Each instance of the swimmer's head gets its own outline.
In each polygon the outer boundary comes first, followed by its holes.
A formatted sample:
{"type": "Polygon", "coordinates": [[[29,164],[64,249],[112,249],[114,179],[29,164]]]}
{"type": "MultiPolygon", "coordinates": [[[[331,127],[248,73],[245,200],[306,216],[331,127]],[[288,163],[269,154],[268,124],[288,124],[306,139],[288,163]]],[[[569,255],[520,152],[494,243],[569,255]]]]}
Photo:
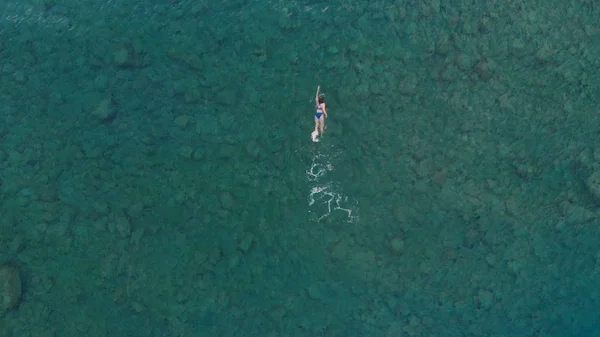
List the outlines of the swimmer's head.
{"type": "Polygon", "coordinates": [[[322,94],[318,96],[318,104],[324,103],[324,94],[323,96],[322,94]]]}

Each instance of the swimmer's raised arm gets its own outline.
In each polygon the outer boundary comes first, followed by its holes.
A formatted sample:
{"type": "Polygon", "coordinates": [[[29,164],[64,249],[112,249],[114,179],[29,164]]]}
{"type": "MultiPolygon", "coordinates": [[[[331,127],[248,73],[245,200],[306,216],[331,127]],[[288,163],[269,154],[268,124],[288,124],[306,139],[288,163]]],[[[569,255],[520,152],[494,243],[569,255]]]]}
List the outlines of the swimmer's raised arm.
{"type": "Polygon", "coordinates": [[[318,106],[318,98],[320,89],[320,85],[319,87],[318,85],[317,90],[315,97],[315,102],[318,106]]]}

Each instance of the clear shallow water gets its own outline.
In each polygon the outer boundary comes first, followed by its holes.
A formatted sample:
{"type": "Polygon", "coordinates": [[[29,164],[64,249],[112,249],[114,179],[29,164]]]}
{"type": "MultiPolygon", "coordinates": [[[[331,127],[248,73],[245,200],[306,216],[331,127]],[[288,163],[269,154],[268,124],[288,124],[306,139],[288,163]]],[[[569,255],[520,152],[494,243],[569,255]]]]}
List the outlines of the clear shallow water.
{"type": "Polygon", "coordinates": [[[591,336],[599,333],[594,316],[598,301],[597,216],[597,106],[593,70],[598,62],[596,8],[585,2],[529,4],[486,2],[301,2],[264,1],[219,3],[172,1],[120,5],[112,2],[7,3],[0,5],[1,87],[0,161],[2,232],[1,263],[18,267],[24,287],[20,304],[1,317],[0,336],[34,335],[223,336],[591,336]],[[316,85],[323,87],[330,116],[322,142],[310,142],[316,85]]]}

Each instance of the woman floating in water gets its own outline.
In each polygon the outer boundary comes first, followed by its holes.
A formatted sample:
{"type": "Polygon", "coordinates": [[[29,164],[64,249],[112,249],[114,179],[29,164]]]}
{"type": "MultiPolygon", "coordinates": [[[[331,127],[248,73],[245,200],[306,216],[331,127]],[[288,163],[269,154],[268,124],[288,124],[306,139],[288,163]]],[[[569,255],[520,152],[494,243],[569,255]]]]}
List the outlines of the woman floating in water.
{"type": "Polygon", "coordinates": [[[324,96],[320,92],[320,86],[318,86],[315,98],[316,105],[315,120],[315,128],[311,135],[314,142],[318,141],[317,137],[323,134],[325,126],[325,118],[327,118],[327,114],[326,105],[324,101],[324,96]]]}

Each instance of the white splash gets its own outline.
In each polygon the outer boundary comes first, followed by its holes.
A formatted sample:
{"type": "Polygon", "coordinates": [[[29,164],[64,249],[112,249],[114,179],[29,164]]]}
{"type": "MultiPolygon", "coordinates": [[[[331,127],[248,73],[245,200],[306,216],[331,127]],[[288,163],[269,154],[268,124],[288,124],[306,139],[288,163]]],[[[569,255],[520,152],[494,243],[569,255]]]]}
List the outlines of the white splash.
{"type": "Polygon", "coordinates": [[[359,219],[356,212],[350,207],[352,203],[348,201],[348,197],[339,192],[336,183],[327,177],[328,173],[334,171],[335,168],[328,157],[322,154],[317,154],[312,159],[311,167],[306,171],[307,179],[312,185],[308,199],[309,208],[309,212],[316,221],[319,222],[324,219],[335,213],[340,213],[345,214],[345,221],[352,222],[359,219]]]}

